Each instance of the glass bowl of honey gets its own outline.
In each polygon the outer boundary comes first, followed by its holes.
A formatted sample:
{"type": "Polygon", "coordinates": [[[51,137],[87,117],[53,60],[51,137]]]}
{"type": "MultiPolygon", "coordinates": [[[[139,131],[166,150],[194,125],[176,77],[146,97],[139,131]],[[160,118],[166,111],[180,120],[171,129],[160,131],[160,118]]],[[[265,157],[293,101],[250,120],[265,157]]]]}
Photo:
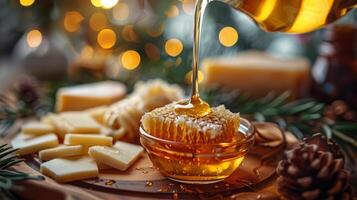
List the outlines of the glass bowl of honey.
{"type": "Polygon", "coordinates": [[[208,184],[221,181],[231,175],[240,165],[245,157],[247,152],[254,142],[254,126],[247,120],[241,117],[239,127],[231,137],[229,141],[225,141],[214,143],[199,143],[193,144],[183,140],[177,141],[165,139],[152,134],[145,130],[143,124],[140,126],[140,141],[146,150],[154,166],[164,175],[170,179],[179,182],[191,184],[208,184]]]}

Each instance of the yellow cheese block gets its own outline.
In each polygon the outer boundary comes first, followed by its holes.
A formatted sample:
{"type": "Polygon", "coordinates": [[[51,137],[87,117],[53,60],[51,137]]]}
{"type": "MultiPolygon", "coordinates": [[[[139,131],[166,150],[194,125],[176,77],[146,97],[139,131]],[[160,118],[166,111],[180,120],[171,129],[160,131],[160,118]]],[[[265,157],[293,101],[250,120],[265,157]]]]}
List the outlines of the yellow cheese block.
{"type": "Polygon", "coordinates": [[[140,146],[121,142],[120,143],[116,143],[113,147],[95,146],[89,148],[89,155],[94,158],[96,162],[104,164],[114,168],[117,169],[124,171],[128,169],[141,155],[144,149],[140,146]]]}
{"type": "Polygon", "coordinates": [[[16,153],[20,155],[28,155],[26,154],[36,153],[44,149],[46,149],[58,146],[59,142],[57,136],[54,134],[48,134],[36,137],[36,136],[20,133],[19,135],[12,140],[11,144],[13,148],[17,148],[19,149],[16,153]]]}
{"type": "Polygon", "coordinates": [[[95,162],[91,157],[85,156],[87,157],[69,158],[57,158],[50,161],[44,162],[46,163],[41,164],[40,169],[41,173],[50,177],[58,182],[62,182],[61,183],[84,179],[93,178],[98,176],[98,168],[95,162]]]}
{"type": "Polygon", "coordinates": [[[49,124],[44,123],[35,121],[34,121],[26,123],[22,127],[22,132],[25,134],[38,135],[42,135],[50,133],[54,133],[55,130],[54,127],[49,124]]]}
{"type": "Polygon", "coordinates": [[[91,108],[84,111],[85,112],[87,113],[99,123],[102,124],[106,123],[104,121],[104,117],[105,113],[108,109],[110,107],[106,106],[98,106],[100,107],[91,108]]]}
{"type": "Polygon", "coordinates": [[[50,159],[59,158],[70,157],[74,156],[78,156],[83,154],[83,147],[80,145],[68,146],[62,145],[60,146],[48,149],[43,150],[39,152],[39,158],[43,161],[52,160],[50,159]]]}
{"type": "Polygon", "coordinates": [[[306,96],[309,92],[310,80],[310,63],[305,59],[281,59],[273,57],[268,54],[260,52],[244,52],[234,57],[211,58],[204,60],[202,65],[204,78],[204,87],[210,87],[215,86],[226,87],[239,90],[256,97],[264,96],[273,91],[279,94],[287,91],[291,91],[291,97],[293,98],[306,96]]]}
{"type": "Polygon", "coordinates": [[[60,137],[62,139],[64,138],[65,134],[70,133],[77,133],[96,134],[100,133],[102,129],[102,125],[98,124],[89,114],[82,112],[63,112],[63,113],[56,115],[58,114],[50,114],[42,120],[46,123],[53,124],[51,125],[55,127],[55,131],[60,137]]]}
{"type": "Polygon", "coordinates": [[[101,129],[101,126],[91,117],[88,114],[80,112],[66,112],[60,114],[60,118],[64,121],[64,126],[66,127],[66,131],[68,132],[75,133],[99,133],[101,129]]]}
{"type": "Polygon", "coordinates": [[[101,135],[83,134],[68,134],[65,136],[64,143],[66,145],[75,145],[92,146],[98,145],[103,146],[112,146],[113,138],[111,137],[101,135]]]}
{"type": "Polygon", "coordinates": [[[57,92],[56,110],[59,112],[68,111],[79,111],[98,106],[105,105],[109,105],[121,99],[125,96],[126,92],[126,87],[122,83],[110,81],[103,81],[105,82],[94,83],[62,88],[57,92]]]}

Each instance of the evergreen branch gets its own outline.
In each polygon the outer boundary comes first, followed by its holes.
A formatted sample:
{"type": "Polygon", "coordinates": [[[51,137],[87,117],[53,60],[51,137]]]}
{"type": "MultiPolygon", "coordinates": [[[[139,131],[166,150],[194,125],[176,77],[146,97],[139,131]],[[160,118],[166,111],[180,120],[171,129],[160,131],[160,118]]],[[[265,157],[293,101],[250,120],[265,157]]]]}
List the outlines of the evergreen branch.
{"type": "Polygon", "coordinates": [[[43,176],[34,176],[21,172],[10,170],[9,168],[15,165],[24,161],[23,159],[19,159],[17,155],[13,155],[16,151],[18,149],[11,149],[13,148],[7,146],[7,144],[2,144],[4,145],[0,145],[0,191],[2,195],[10,199],[16,199],[15,195],[12,194],[10,189],[16,184],[16,181],[29,180],[31,179],[36,180],[43,180],[43,176]]]}
{"type": "Polygon", "coordinates": [[[264,97],[259,99],[253,99],[246,96],[237,91],[226,92],[216,87],[215,89],[204,91],[203,97],[210,103],[215,106],[222,104],[226,105],[231,110],[239,113],[257,121],[267,121],[276,123],[281,127],[293,133],[296,137],[301,139],[307,135],[311,135],[317,132],[322,132],[329,138],[335,137],[344,143],[350,145],[355,148],[357,148],[356,139],[352,136],[346,134],[357,132],[357,123],[353,122],[341,121],[336,122],[327,118],[324,114],[326,109],[325,104],[310,98],[298,100],[291,102],[288,101],[290,93],[286,92],[280,95],[276,96],[272,93],[270,93],[264,97]]]}

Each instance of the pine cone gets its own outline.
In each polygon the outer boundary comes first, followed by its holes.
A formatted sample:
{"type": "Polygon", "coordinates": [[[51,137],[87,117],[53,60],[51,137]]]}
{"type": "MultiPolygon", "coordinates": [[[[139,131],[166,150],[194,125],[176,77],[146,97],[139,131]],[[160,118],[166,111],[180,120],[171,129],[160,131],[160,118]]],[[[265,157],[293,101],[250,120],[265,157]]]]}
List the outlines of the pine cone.
{"type": "Polygon", "coordinates": [[[328,199],[348,200],[353,199],[352,190],[351,186],[349,184],[349,172],[344,169],[344,159],[342,154],[337,145],[332,141],[327,140],[323,135],[317,134],[310,139],[306,140],[297,147],[285,153],[285,158],[278,164],[277,172],[279,176],[277,180],[278,188],[279,193],[286,199],[298,200],[303,199],[313,200],[328,199]]]}
{"type": "Polygon", "coordinates": [[[341,100],[335,100],[331,105],[326,108],[324,115],[328,118],[334,121],[348,121],[357,122],[357,115],[355,111],[351,110],[345,102],[341,100]]]}

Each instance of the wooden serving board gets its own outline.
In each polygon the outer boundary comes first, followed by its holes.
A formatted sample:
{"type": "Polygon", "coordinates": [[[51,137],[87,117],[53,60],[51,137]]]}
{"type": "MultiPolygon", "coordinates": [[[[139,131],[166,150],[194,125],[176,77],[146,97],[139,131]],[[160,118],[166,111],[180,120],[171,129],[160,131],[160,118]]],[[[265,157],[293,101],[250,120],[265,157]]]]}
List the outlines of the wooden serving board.
{"type": "MultiPolygon", "coordinates": [[[[230,177],[221,182],[203,185],[194,185],[179,183],[171,180],[163,176],[152,164],[147,154],[146,154],[131,167],[127,171],[123,172],[116,170],[101,170],[98,178],[78,181],[70,183],[70,184],[87,190],[118,194],[126,193],[155,195],[156,196],[161,195],[165,196],[177,193],[181,197],[186,196],[190,197],[201,194],[207,195],[211,196],[217,194],[225,196],[239,192],[260,190],[270,185],[275,179],[275,171],[277,163],[283,152],[281,151],[276,157],[276,161],[265,163],[262,159],[266,153],[274,151],[274,147],[263,147],[259,146],[256,152],[253,147],[252,153],[248,153],[241,165],[230,177]]],[[[41,162],[36,153],[25,157],[25,164],[38,173],[41,162]]],[[[5,141],[10,141],[15,134],[9,134],[5,141]]],[[[285,133],[280,132],[281,136],[285,133]]],[[[19,167],[20,171],[23,167],[19,167]]]]}
{"type": "MultiPolygon", "coordinates": [[[[267,183],[268,183],[275,173],[276,163],[265,164],[261,165],[261,160],[259,156],[251,154],[247,156],[239,168],[228,178],[221,182],[203,185],[192,185],[179,183],[170,180],[165,177],[155,168],[153,166],[147,154],[146,154],[130,168],[124,172],[116,170],[104,170],[100,171],[99,177],[95,179],[91,179],[74,182],[74,185],[82,187],[111,192],[122,191],[148,193],[165,194],[180,193],[178,194],[203,193],[219,193],[233,191],[245,191],[250,189],[263,187],[267,183]]],[[[38,172],[41,162],[36,154],[26,157],[25,163],[38,172]]]]}

